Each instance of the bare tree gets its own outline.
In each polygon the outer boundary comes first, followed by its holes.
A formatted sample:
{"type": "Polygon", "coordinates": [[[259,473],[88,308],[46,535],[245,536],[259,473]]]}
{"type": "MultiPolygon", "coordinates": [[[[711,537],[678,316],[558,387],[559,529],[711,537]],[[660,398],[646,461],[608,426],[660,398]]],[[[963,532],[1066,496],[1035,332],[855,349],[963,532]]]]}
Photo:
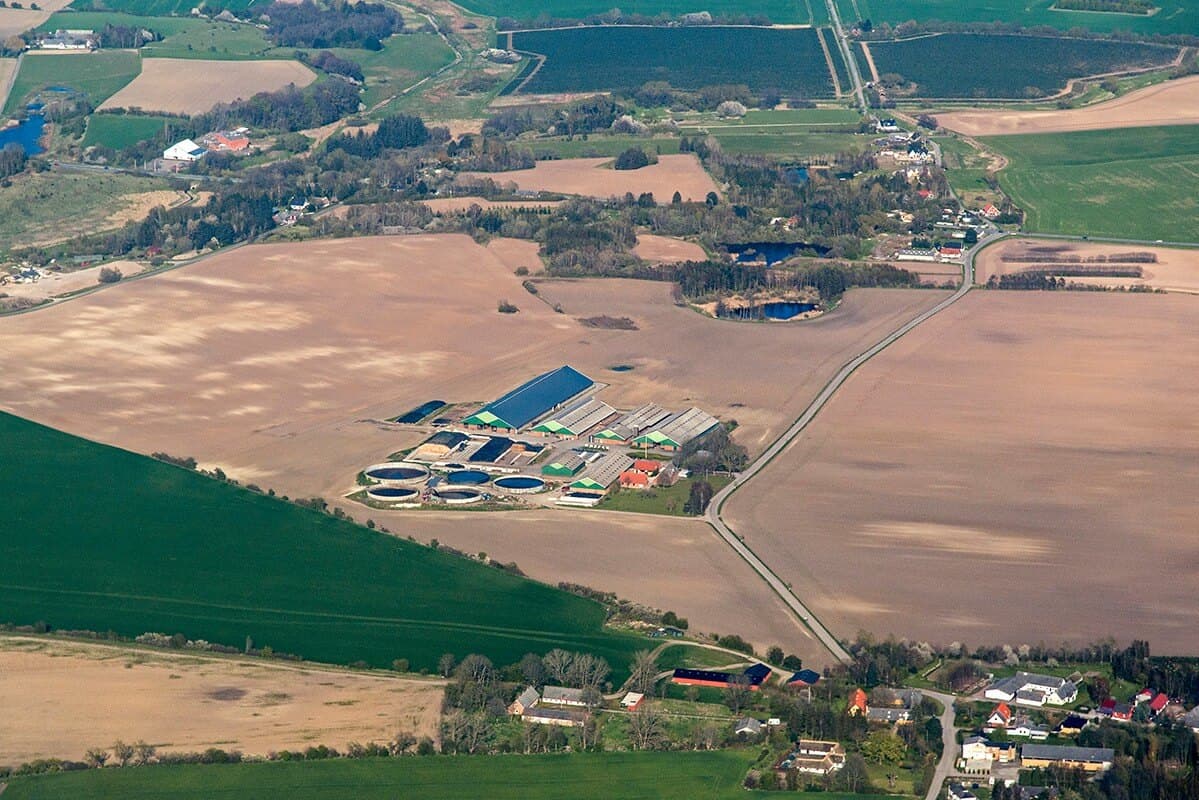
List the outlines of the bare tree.
{"type": "Polygon", "coordinates": [[[91,766],[95,768],[100,768],[104,766],[108,760],[109,756],[107,750],[100,748],[89,748],[85,754],[85,761],[91,766]]]}
{"type": "Polygon", "coordinates": [[[546,675],[546,670],[541,658],[535,654],[529,653],[524,656],[521,660],[519,666],[522,675],[527,683],[534,686],[540,686],[544,684],[546,675]]]}
{"type": "Polygon", "coordinates": [[[547,653],[543,659],[543,665],[550,678],[559,683],[564,683],[568,678],[574,657],[572,653],[561,649],[553,649],[547,653]]]}
{"type": "Polygon", "coordinates": [[[655,749],[665,738],[665,718],[652,705],[644,704],[639,708],[629,715],[630,736],[634,749],[643,750],[655,749]]]}
{"type": "Polygon", "coordinates": [[[143,766],[151,762],[156,754],[156,747],[140,740],[134,744],[134,758],[135,764],[143,766]]]}
{"type": "Polygon", "coordinates": [[[470,755],[476,753],[482,745],[489,730],[489,720],[487,714],[480,712],[466,715],[461,735],[461,744],[470,755]]]}
{"type": "Polygon", "coordinates": [[[582,690],[581,699],[586,705],[589,710],[593,710],[603,704],[603,696],[597,686],[587,686],[582,690]]]}
{"type": "Polygon", "coordinates": [[[443,752],[448,749],[452,752],[458,752],[462,745],[467,725],[467,715],[459,709],[454,709],[443,716],[441,727],[442,731],[443,752]]]}
{"type": "Polygon", "coordinates": [[[631,690],[642,693],[650,693],[654,686],[657,669],[656,659],[651,651],[639,651],[634,656],[629,685],[631,690]]]}
{"type": "Polygon", "coordinates": [[[417,739],[414,734],[408,731],[400,731],[395,736],[388,744],[388,750],[394,756],[403,755],[417,743],[417,739]]]}
{"type": "Polygon", "coordinates": [[[733,675],[730,679],[727,687],[724,691],[724,701],[733,713],[737,714],[748,705],[751,694],[751,686],[749,678],[744,675],[733,675]]]}
{"type": "Polygon", "coordinates": [[[693,743],[696,749],[709,750],[713,750],[720,741],[721,737],[720,732],[714,722],[707,721],[696,727],[693,733],[693,743]]]}
{"type": "Polygon", "coordinates": [[[611,671],[605,659],[586,653],[579,653],[574,655],[570,666],[569,675],[571,682],[580,687],[600,687],[611,671]]]}
{"type": "Polygon", "coordinates": [[[117,740],[112,747],[113,754],[119,766],[124,767],[128,765],[130,761],[134,756],[135,752],[134,746],[127,744],[121,740],[117,740]]]}
{"type": "Polygon", "coordinates": [[[448,678],[453,672],[456,660],[453,654],[449,653],[445,653],[439,658],[438,669],[440,674],[444,677],[448,678]]]}

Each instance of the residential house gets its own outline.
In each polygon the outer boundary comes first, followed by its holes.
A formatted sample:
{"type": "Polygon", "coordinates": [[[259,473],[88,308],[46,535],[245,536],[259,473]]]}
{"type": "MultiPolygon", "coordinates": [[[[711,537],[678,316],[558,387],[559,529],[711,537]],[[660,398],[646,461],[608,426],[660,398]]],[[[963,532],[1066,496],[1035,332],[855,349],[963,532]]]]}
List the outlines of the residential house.
{"type": "Polygon", "coordinates": [[[990,732],[996,729],[1006,729],[1012,721],[1012,712],[1010,706],[1005,702],[1000,702],[995,708],[987,719],[985,731],[990,732]]]}
{"type": "Polygon", "coordinates": [[[1035,741],[1042,741],[1048,738],[1050,731],[1048,727],[1044,726],[1031,724],[1027,719],[1023,719],[1007,729],[1007,734],[1012,737],[1024,738],[1028,738],[1035,741]]]}
{"type": "Polygon", "coordinates": [[[801,669],[795,673],[791,678],[786,681],[786,687],[791,688],[801,688],[814,686],[820,681],[820,674],[813,670],[809,669],[801,669]]]}
{"type": "Polygon", "coordinates": [[[645,490],[651,488],[652,484],[652,478],[645,473],[628,470],[621,473],[619,477],[619,486],[623,489],[645,490]]]}
{"type": "Polygon", "coordinates": [[[867,695],[863,689],[857,688],[850,696],[847,710],[848,716],[863,716],[867,714],[869,709],[867,695]]]}
{"type": "Polygon", "coordinates": [[[1077,699],[1077,686],[1071,681],[1056,677],[1023,672],[1017,672],[1015,675],[995,681],[985,692],[984,696],[988,699],[1035,706],[1052,705],[1066,705],[1077,699]]]}
{"type": "Polygon", "coordinates": [[[1144,688],[1134,696],[1134,703],[1137,704],[1151,700],[1156,693],[1153,689],[1147,687],[1144,688]]]}
{"type": "Polygon", "coordinates": [[[965,786],[960,783],[950,783],[947,792],[948,800],[977,800],[977,796],[965,786]]]}
{"type": "Polygon", "coordinates": [[[845,762],[845,751],[840,743],[830,741],[801,739],[795,746],[776,763],[775,770],[780,779],[785,779],[787,772],[792,771],[805,774],[826,775],[841,769],[845,762]]]}
{"type": "Polygon", "coordinates": [[[1160,692],[1149,701],[1149,710],[1153,715],[1157,715],[1163,712],[1169,703],[1169,698],[1164,692],[1160,692]]]}
{"type": "Polygon", "coordinates": [[[1054,730],[1059,736],[1075,736],[1081,733],[1089,724],[1089,720],[1076,714],[1071,714],[1064,719],[1054,730]]]}
{"type": "Polygon", "coordinates": [[[508,714],[515,716],[521,716],[528,710],[536,706],[540,699],[540,695],[534,687],[530,686],[524,690],[508,708],[508,714]]]}
{"type": "Polygon", "coordinates": [[[737,720],[734,726],[734,734],[738,736],[751,737],[756,737],[760,735],[763,729],[762,721],[748,717],[737,720]]]}
{"type": "Polygon", "coordinates": [[[642,706],[645,696],[643,693],[633,692],[629,691],[621,700],[621,707],[629,711],[635,711],[642,706]]]}
{"type": "Polygon", "coordinates": [[[544,686],[542,693],[541,701],[544,703],[563,706],[587,707],[588,703],[584,699],[584,693],[582,689],[554,686],[544,686]]]}

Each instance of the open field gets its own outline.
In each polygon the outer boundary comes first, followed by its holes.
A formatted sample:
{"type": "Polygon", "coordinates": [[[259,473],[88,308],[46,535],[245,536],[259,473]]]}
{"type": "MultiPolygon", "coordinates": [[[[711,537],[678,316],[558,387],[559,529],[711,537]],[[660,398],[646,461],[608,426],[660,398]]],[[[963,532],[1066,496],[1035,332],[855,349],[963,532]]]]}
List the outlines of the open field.
{"type": "Polygon", "coordinates": [[[680,138],[676,137],[645,137],[629,135],[615,135],[591,134],[586,139],[575,137],[571,139],[563,138],[540,138],[513,142],[511,146],[528,151],[538,158],[568,159],[602,157],[613,158],[630,147],[638,147],[648,153],[660,155],[674,155],[679,153],[680,138]]]}
{"type": "Polygon", "coordinates": [[[761,155],[775,155],[780,157],[802,159],[868,149],[873,136],[857,134],[860,117],[853,109],[819,109],[753,110],[740,119],[723,119],[707,114],[679,121],[683,134],[706,133],[716,137],[726,152],[761,155]]]}
{"type": "Polygon", "coordinates": [[[111,50],[86,53],[51,53],[32,51],[25,54],[9,95],[5,110],[9,112],[22,107],[28,97],[48,87],[65,86],[81,93],[94,105],[98,105],[135,79],[141,69],[141,59],[135,51],[111,50]]]}
{"type": "Polygon", "coordinates": [[[317,77],[309,68],[296,61],[205,61],[182,59],[155,58],[144,60],[141,74],[130,84],[103,103],[100,108],[140,108],[148,111],[193,114],[205,112],[218,103],[250,98],[256,93],[278,90],[290,84],[302,87],[311,83],[317,77]]]}
{"type": "Polygon", "coordinates": [[[566,201],[494,201],[478,197],[447,197],[419,201],[435,212],[448,213],[466,210],[473,206],[477,206],[482,209],[552,208],[561,204],[566,201]]]}
{"type": "Polygon", "coordinates": [[[502,44],[510,38],[514,49],[543,55],[547,59],[520,91],[531,93],[577,92],[636,88],[649,81],[666,81],[678,89],[697,90],[705,86],[734,83],[747,85],[753,90],[772,88],[806,97],[832,97],[833,85],[828,65],[814,28],[781,29],[713,26],[693,27],[604,26],[521,32],[499,36],[502,44]]]}
{"type": "Polygon", "coordinates": [[[707,258],[707,254],[701,245],[673,237],[642,233],[637,236],[637,243],[633,249],[634,253],[641,258],[654,263],[675,263],[685,261],[700,261],[707,258]]]}
{"type": "MultiPolygon", "coordinates": [[[[531,20],[541,14],[548,13],[556,17],[573,18],[602,14],[610,10],[610,5],[606,8],[603,0],[556,0],[550,5],[532,0],[469,0],[464,5],[473,11],[491,16],[531,20]]],[[[827,23],[827,10],[820,4],[812,4],[811,10],[803,3],[790,3],[783,0],[756,0],[748,3],[737,0],[715,0],[703,6],[715,16],[723,15],[764,14],[774,23],[827,23]]],[[[696,11],[695,5],[684,0],[635,0],[622,6],[624,13],[638,13],[652,16],[663,13],[677,15],[696,11]]]]}
{"type": "Polygon", "coordinates": [[[1199,318],[1197,299],[1185,296],[977,291],[903,338],[858,371],[802,437],[724,507],[724,518],[832,629],[846,636],[859,629],[948,643],[1084,642],[1107,637],[1148,639],[1156,652],[1197,655],[1199,577],[1193,491],[1199,472],[1199,350],[1176,345],[1191,339],[1199,318]]]}
{"type": "Polygon", "coordinates": [[[1064,269],[1060,259],[1074,257],[1083,258],[1105,257],[1107,263],[1099,266],[1122,264],[1143,270],[1142,277],[1112,277],[1066,276],[1067,281],[1091,285],[1128,287],[1141,286],[1178,293],[1199,294],[1199,249],[1175,249],[1138,245],[1027,239],[1007,239],[984,249],[976,259],[976,280],[983,284],[993,275],[1011,274],[1030,269],[1043,270],[1064,269]],[[1158,260],[1154,263],[1138,263],[1133,259],[1122,261],[1120,257],[1151,252],[1158,260]]]}
{"type": "Polygon", "coordinates": [[[15,59],[11,58],[0,58],[0,110],[6,105],[9,86],[11,82],[15,77],[19,62],[15,59]]]}
{"type": "Polygon", "coordinates": [[[463,172],[459,178],[464,182],[489,179],[501,186],[512,184],[522,190],[551,192],[604,198],[649,192],[660,202],[668,202],[677,190],[685,201],[703,201],[709,192],[718,191],[716,184],[693,154],[662,155],[657,163],[635,170],[615,170],[611,168],[612,158],[585,158],[538,162],[533,168],[501,172],[463,172]]]}
{"type": "Polygon", "coordinates": [[[37,638],[17,638],[0,636],[0,702],[13,712],[0,717],[0,738],[6,743],[0,759],[13,766],[40,758],[82,759],[87,748],[141,740],[154,743],[161,752],[200,751],[214,746],[258,755],[322,744],[341,749],[349,742],[388,742],[400,731],[436,738],[442,694],[442,681],[354,673],[272,662],[37,638]]]}
{"type": "MultiPolygon", "coordinates": [[[[434,397],[465,403],[497,396],[535,371],[568,362],[606,384],[604,399],[625,409],[650,401],[697,405],[739,424],[736,439],[758,452],[794,418],[840,365],[879,337],[945,296],[941,291],[851,290],[835,312],[803,324],[763,325],[713,320],[674,304],[668,284],[612,280],[540,282],[541,300],[527,295],[513,269],[538,264],[530,243],[499,240],[484,249],[463,235],[364,238],[241,248],[174,271],[0,322],[0,335],[23,341],[22,350],[0,354],[0,396],[8,409],[61,428],[132,449],[194,456],[237,477],[289,495],[336,498],[354,487],[354,476],[364,465],[417,442],[419,433],[376,423],[434,397]],[[584,329],[574,319],[606,313],[634,318],[638,331],[584,329]],[[497,315],[496,302],[508,297],[522,308],[518,315],[497,315]],[[617,363],[635,366],[628,372],[609,371],[617,363]],[[762,380],[784,371],[787,381],[762,380]]],[[[781,642],[798,652],[808,639],[774,596],[702,523],[648,516],[544,510],[497,515],[385,512],[341,504],[398,532],[515,562],[536,579],[584,583],[683,614],[713,630],[738,631],[760,645],[781,642]]]]}
{"type": "Polygon", "coordinates": [[[378,51],[355,49],[331,48],[334,54],[353,61],[361,66],[366,79],[363,100],[368,108],[405,88],[424,76],[432,73],[453,60],[453,53],[441,37],[434,33],[413,33],[392,36],[383,41],[383,49],[378,51]]]}
{"type": "Polygon", "coordinates": [[[0,188],[0,250],[35,244],[47,244],[77,235],[118,227],[126,221],[142,217],[155,205],[169,205],[178,200],[178,193],[168,190],[168,182],[157,178],[146,178],[114,173],[35,172],[13,178],[10,186],[0,188]]]}
{"type": "Polygon", "coordinates": [[[1199,74],[1139,89],[1112,100],[1081,108],[1061,110],[966,110],[937,114],[939,126],[971,136],[987,136],[1007,134],[1025,134],[1172,125],[1199,124],[1199,74]]]}
{"type": "MultiPolygon", "coordinates": [[[[194,6],[190,5],[188,0],[75,0],[71,5],[72,10],[87,11],[95,9],[116,11],[136,15],[161,16],[186,16],[194,6]]],[[[223,8],[238,10],[247,8],[254,4],[255,0],[230,0],[223,8]]]]}
{"type": "Polygon", "coordinates": [[[146,265],[131,261],[119,260],[96,266],[67,272],[50,272],[35,283],[10,283],[2,287],[0,291],[10,297],[31,299],[41,301],[94,287],[98,284],[99,272],[105,267],[120,269],[124,277],[130,277],[142,271],[146,265]]]}
{"type": "MultiPolygon", "coordinates": [[[[733,800],[747,796],[740,784],[755,754],[748,751],[585,753],[526,756],[461,756],[278,763],[223,766],[194,766],[99,770],[11,780],[4,800],[30,800],[73,796],[109,800],[151,795],[162,800],[206,800],[215,796],[246,797],[287,797],[293,800],[389,800],[412,798],[448,800],[483,796],[497,800],[555,800],[566,797],[582,800],[605,800],[616,797],[631,800],[688,800],[699,797],[712,800],[733,800]]],[[[821,793],[817,795],[794,795],[800,800],[855,800],[852,796],[821,793]]]]}
{"type": "Polygon", "coordinates": [[[525,652],[562,648],[591,651],[608,659],[618,677],[640,639],[603,630],[604,610],[599,604],[477,564],[139,455],[86,441],[9,415],[0,415],[0,453],[8,464],[20,458],[21,472],[5,475],[4,504],[8,524],[0,549],[0,607],[5,621],[27,624],[42,619],[59,628],[115,632],[130,637],[149,631],[183,632],[191,638],[242,647],[249,635],[256,646],[329,663],[389,666],[395,658],[408,658],[413,669],[434,669],[442,652],[483,652],[499,664],[515,663],[525,652]],[[104,502],[61,502],[64,484],[76,498],[104,498],[104,502]]]}
{"type": "Polygon", "coordinates": [[[843,19],[859,19],[857,12],[877,24],[885,20],[893,25],[910,20],[940,20],[952,22],[1010,22],[1026,27],[1045,25],[1065,30],[1078,26],[1101,32],[1128,30],[1144,33],[1192,33],[1199,28],[1199,8],[1187,0],[1155,0],[1153,4],[1162,10],[1151,16],[1143,16],[1097,12],[1053,11],[1054,0],[852,0],[837,0],[843,19]]]}
{"type": "Polygon", "coordinates": [[[44,2],[38,2],[38,10],[31,10],[27,2],[24,9],[0,8],[0,38],[6,38],[19,35],[24,32],[38,27],[57,10],[69,4],[70,0],[48,0],[44,2]]]}
{"type": "Polygon", "coordinates": [[[51,31],[64,28],[100,30],[106,25],[137,27],[151,31],[162,37],[161,41],[150,42],[141,49],[141,54],[146,58],[159,57],[208,59],[292,58],[295,50],[275,51],[262,30],[253,25],[211,20],[202,17],[180,16],[156,16],[134,15],[117,11],[70,11],[56,14],[40,26],[40,30],[51,31]]]}
{"type": "Polygon", "coordinates": [[[82,142],[85,147],[97,145],[114,149],[122,149],[155,136],[167,126],[181,121],[176,118],[119,114],[93,114],[88,118],[86,131],[82,142]]]}
{"type": "Polygon", "coordinates": [[[1002,187],[1027,214],[1025,229],[1031,231],[1184,242],[1199,241],[1199,198],[1194,190],[1199,173],[1199,125],[1080,132],[989,137],[984,142],[1009,158],[1009,165],[997,174],[1002,187]]]}
{"type": "Polygon", "coordinates": [[[1173,61],[1179,53],[1178,47],[1057,37],[980,34],[937,34],[908,40],[871,42],[868,46],[879,73],[898,73],[917,86],[907,94],[924,98],[1031,98],[1054,94],[1062,90],[1069,79],[1150,66],[1163,66],[1173,61]],[[1003,65],[994,69],[977,69],[978,64],[1003,65]]]}

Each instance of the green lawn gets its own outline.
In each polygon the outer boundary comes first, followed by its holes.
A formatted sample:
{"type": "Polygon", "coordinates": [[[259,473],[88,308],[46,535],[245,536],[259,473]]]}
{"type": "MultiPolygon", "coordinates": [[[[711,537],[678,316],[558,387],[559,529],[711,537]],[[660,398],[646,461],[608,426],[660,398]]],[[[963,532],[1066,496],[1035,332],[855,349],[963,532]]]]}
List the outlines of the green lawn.
{"type": "Polygon", "coordinates": [[[107,221],[114,211],[123,206],[122,199],[128,195],[170,188],[166,180],[156,178],[142,177],[110,172],[101,173],[57,172],[30,172],[13,178],[7,186],[0,187],[0,252],[32,244],[60,241],[74,236],[119,227],[107,221]]]}
{"type": "Polygon", "coordinates": [[[722,651],[680,644],[666,648],[659,655],[656,662],[659,670],[668,670],[680,668],[707,669],[739,662],[748,658],[748,656],[742,658],[722,651]]]}
{"type": "MultiPolygon", "coordinates": [[[[679,481],[674,486],[666,488],[657,487],[645,490],[628,489],[615,491],[603,499],[597,508],[606,510],[684,516],[683,507],[689,496],[693,479],[688,478],[679,481]]],[[[716,493],[732,480],[726,476],[712,476],[707,479],[716,493]]]]}
{"type": "Polygon", "coordinates": [[[787,109],[771,110],[752,109],[742,118],[721,118],[709,112],[681,119],[679,124],[684,128],[701,125],[708,130],[731,128],[754,128],[762,126],[778,126],[782,125],[810,127],[815,129],[831,127],[839,128],[850,127],[856,129],[861,119],[860,113],[846,108],[816,108],[812,109],[787,109]]]}
{"type": "MultiPolygon", "coordinates": [[[[268,58],[294,58],[294,50],[278,54],[274,53],[274,45],[267,40],[263,31],[253,26],[226,22],[203,22],[168,36],[164,40],[147,44],[142,50],[145,57],[204,59],[217,60],[258,60],[268,58]]],[[[148,26],[154,31],[155,20],[148,26]]]]}
{"type": "Polygon", "coordinates": [[[1166,126],[1118,130],[991,137],[983,141],[1008,156],[1012,163],[998,174],[1001,185],[1027,213],[1027,231],[1175,241],[1199,241],[1199,126],[1166,126]]]}
{"type": "Polygon", "coordinates": [[[98,145],[114,149],[122,149],[151,138],[164,129],[165,124],[180,121],[168,117],[128,115],[126,114],[94,114],[89,119],[83,142],[84,146],[98,145]]]}
{"type": "Polygon", "coordinates": [[[45,54],[34,52],[26,54],[21,63],[21,67],[12,87],[5,110],[9,112],[22,107],[30,96],[45,88],[64,86],[84,94],[93,105],[98,105],[134,79],[141,71],[140,59],[137,52],[115,50],[81,54],[45,54]]]}
{"type": "Polygon", "coordinates": [[[27,624],[43,619],[58,628],[117,632],[127,637],[150,631],[178,633],[240,647],[249,635],[257,645],[319,661],[344,664],[361,660],[379,667],[405,657],[414,669],[433,668],[442,653],[484,653],[500,664],[512,664],[528,651],[543,652],[556,647],[596,653],[613,664],[615,684],[626,677],[628,655],[645,647],[644,638],[604,630],[604,610],[599,604],[549,587],[128,452],[89,442],[12,416],[0,415],[0,465],[5,465],[0,501],[5,509],[4,537],[0,537],[0,621],[27,624]],[[71,498],[60,494],[69,483],[71,498]]]}
{"type": "Polygon", "coordinates": [[[37,30],[42,31],[54,31],[60,29],[86,29],[99,30],[108,25],[146,28],[165,37],[208,27],[213,24],[203,19],[184,16],[174,17],[139,15],[117,11],[60,11],[50,16],[37,30]]]}
{"type": "MultiPolygon", "coordinates": [[[[446,800],[485,796],[488,800],[603,799],[733,800],[747,795],[740,785],[754,754],[748,751],[586,753],[525,756],[460,756],[225,765],[108,769],[11,779],[4,800],[40,800],[44,798],[85,797],[95,800],[123,800],[134,797],[173,800],[286,797],[290,800],[363,800],[408,798],[446,800]]],[[[827,800],[838,800],[832,795],[819,795],[827,800]]]]}
{"type": "Polygon", "coordinates": [[[724,151],[733,154],[758,155],[773,155],[784,159],[793,158],[803,159],[821,156],[831,156],[846,152],[861,153],[870,146],[871,137],[866,135],[833,133],[823,133],[783,128],[756,130],[752,133],[726,133],[717,131],[713,133],[724,151]]]}
{"type": "Polygon", "coordinates": [[[752,110],[740,119],[720,119],[708,113],[681,121],[681,130],[684,135],[705,132],[715,136],[726,152],[753,155],[772,155],[787,159],[803,159],[820,156],[830,156],[844,152],[861,152],[869,146],[872,136],[855,133],[861,118],[856,111],[840,108],[781,110],[752,110]]]}

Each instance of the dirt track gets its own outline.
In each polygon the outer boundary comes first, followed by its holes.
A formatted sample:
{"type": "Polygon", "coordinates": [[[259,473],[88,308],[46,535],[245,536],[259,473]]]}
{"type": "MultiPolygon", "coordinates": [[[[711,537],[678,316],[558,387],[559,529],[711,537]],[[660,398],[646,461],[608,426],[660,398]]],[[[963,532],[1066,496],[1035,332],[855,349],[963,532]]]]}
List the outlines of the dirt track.
{"type": "Polygon", "coordinates": [[[248,61],[209,61],[186,59],[148,58],[142,60],[142,71],[133,81],[101,104],[100,109],[117,108],[139,108],[148,111],[189,114],[204,113],[219,103],[251,98],[254,94],[282,89],[290,83],[302,88],[313,82],[317,77],[309,68],[296,61],[274,60],[248,61]]]}
{"type": "Polygon", "coordinates": [[[1090,257],[1105,256],[1113,267],[1118,264],[1140,268],[1143,273],[1142,277],[1088,277],[1070,276],[1065,278],[1068,282],[1109,287],[1145,287],[1179,293],[1199,294],[1199,249],[1175,249],[1140,245],[1072,242],[1030,239],[1008,239],[986,248],[975,260],[977,282],[984,283],[993,275],[1011,274],[1030,269],[1051,269],[1056,266],[1053,260],[1066,256],[1090,257]],[[1137,253],[1153,253],[1157,258],[1156,263],[1122,263],[1119,257],[1137,253]],[[1042,261],[1005,261],[1005,257],[1043,258],[1042,261]]]}
{"type": "Polygon", "coordinates": [[[586,158],[540,161],[531,169],[487,173],[477,172],[463,172],[461,178],[465,182],[489,179],[501,186],[511,184],[522,190],[554,192],[604,198],[649,192],[660,202],[669,202],[675,191],[680,193],[684,201],[703,201],[708,193],[720,190],[693,154],[661,155],[657,163],[635,170],[616,170],[611,168],[612,158],[586,158]]]}
{"type": "Polygon", "coordinates": [[[860,629],[932,640],[1008,643],[1148,638],[1156,651],[1197,655],[1199,532],[1194,516],[1194,488],[1199,476],[1199,350],[1185,346],[1199,323],[1199,302],[1183,296],[978,291],[904,338],[857,373],[802,438],[725,505],[724,517],[833,630],[847,636],[860,629]]]}
{"type": "Polygon", "coordinates": [[[118,739],[131,743],[144,739],[163,752],[195,751],[213,747],[260,755],[274,750],[303,748],[323,744],[342,750],[348,742],[388,741],[401,731],[436,738],[442,691],[441,681],[360,674],[260,662],[141,650],[56,640],[0,637],[0,704],[6,711],[0,718],[0,763],[13,766],[38,758],[81,759],[89,747],[109,748],[118,739]]]}
{"type": "Polygon", "coordinates": [[[959,111],[937,114],[939,126],[971,136],[1059,132],[1168,125],[1199,124],[1199,74],[1143,88],[1106,102],[1077,109],[1059,110],[985,110],[959,111]]]}

